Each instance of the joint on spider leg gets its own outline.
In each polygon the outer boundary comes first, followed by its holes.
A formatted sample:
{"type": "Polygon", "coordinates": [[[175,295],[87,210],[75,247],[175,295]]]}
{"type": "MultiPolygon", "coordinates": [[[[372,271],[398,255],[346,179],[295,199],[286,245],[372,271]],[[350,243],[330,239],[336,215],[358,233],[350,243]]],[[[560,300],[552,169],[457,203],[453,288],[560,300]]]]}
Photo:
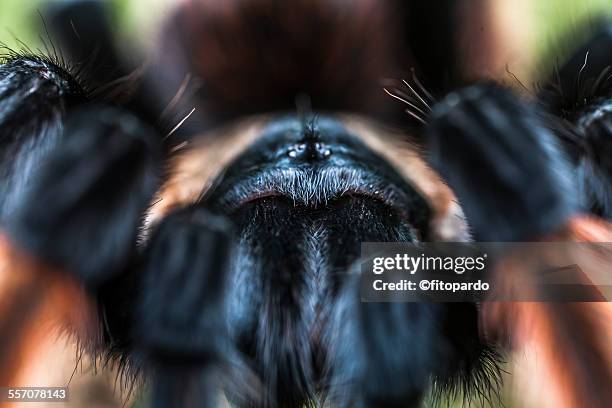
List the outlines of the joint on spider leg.
{"type": "Polygon", "coordinates": [[[18,204],[8,221],[9,236],[20,246],[38,258],[77,274],[88,288],[95,289],[127,265],[136,244],[137,232],[144,212],[158,185],[159,156],[156,133],[129,114],[113,108],[93,106],[73,114],[67,122],[64,134],[54,148],[50,150],[33,173],[29,186],[16,199],[18,204]]]}
{"type": "Polygon", "coordinates": [[[139,322],[138,331],[139,346],[154,369],[154,402],[163,406],[161,402],[182,394],[189,394],[202,404],[210,399],[216,388],[210,383],[216,381],[211,371],[224,361],[228,342],[225,315],[225,297],[228,265],[232,246],[231,242],[232,227],[224,218],[215,216],[200,208],[188,208],[171,215],[164,220],[155,232],[150,245],[145,255],[140,304],[137,318],[139,322]],[[187,387],[194,387],[193,392],[187,392],[187,387]]]}

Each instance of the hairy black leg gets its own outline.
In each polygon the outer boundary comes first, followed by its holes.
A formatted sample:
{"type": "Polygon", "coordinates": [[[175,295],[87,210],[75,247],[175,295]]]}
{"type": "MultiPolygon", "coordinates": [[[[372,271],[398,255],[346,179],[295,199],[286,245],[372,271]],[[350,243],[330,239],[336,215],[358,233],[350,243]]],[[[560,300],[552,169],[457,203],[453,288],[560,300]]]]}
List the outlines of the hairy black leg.
{"type": "MultiPolygon", "coordinates": [[[[575,186],[575,175],[551,132],[545,128],[534,108],[526,104],[507,90],[480,85],[452,95],[434,109],[429,135],[432,159],[462,202],[467,219],[479,239],[495,241],[597,241],[607,236],[609,226],[581,217],[575,186]]],[[[531,376],[542,376],[547,385],[542,391],[556,389],[562,406],[609,406],[607,378],[610,369],[606,351],[600,350],[599,341],[609,324],[604,303],[590,302],[561,302],[552,288],[540,284],[540,278],[560,257],[540,247],[536,250],[537,262],[532,262],[528,256],[504,253],[502,262],[488,266],[494,292],[518,301],[502,302],[481,302],[480,307],[482,332],[491,340],[501,344],[521,347],[528,343],[537,357],[537,364],[532,365],[531,376]],[[521,302],[523,294],[557,301],[521,302]]],[[[565,255],[567,264],[579,263],[582,270],[589,271],[589,261],[585,257],[573,255],[569,245],[565,255]]],[[[598,271],[606,270],[607,254],[595,256],[598,271]]]]}
{"type": "Polygon", "coordinates": [[[586,155],[581,159],[578,169],[581,196],[584,206],[596,215],[612,220],[612,97],[594,108],[592,112],[586,113],[579,123],[578,131],[585,141],[586,155]]]}
{"type": "MultiPolygon", "coordinates": [[[[536,239],[557,232],[578,210],[574,175],[557,138],[543,123],[537,109],[506,90],[494,85],[485,84],[471,87],[449,95],[434,108],[427,132],[430,160],[457,195],[476,240],[498,242],[536,239]]],[[[499,382],[499,370],[493,364],[484,364],[482,378],[494,386],[499,382]]],[[[456,334],[462,329],[456,325],[461,319],[454,319],[456,334]]],[[[531,288],[526,279],[522,283],[526,291],[531,288]]],[[[493,265],[489,265],[494,279],[496,275],[493,265]]],[[[484,349],[485,355],[494,356],[491,351],[484,349]]],[[[470,349],[470,341],[462,343],[470,349]]],[[[477,321],[483,322],[482,317],[476,317],[477,321]]],[[[464,304],[457,304],[461,307],[469,307],[464,304]]],[[[479,308],[487,307],[485,302],[479,308]]]]}
{"type": "Polygon", "coordinates": [[[478,335],[476,305],[469,303],[456,303],[452,304],[419,302],[397,303],[359,302],[359,285],[357,277],[349,286],[338,302],[334,323],[336,328],[332,333],[339,336],[338,348],[330,353],[333,357],[332,399],[341,406],[360,407],[419,407],[434,381],[436,385],[435,395],[440,392],[454,393],[461,389],[467,399],[475,395],[489,395],[498,381],[497,354],[481,342],[478,335]]]}
{"type": "Polygon", "coordinates": [[[149,364],[153,370],[152,407],[204,407],[213,406],[221,384],[216,374],[219,364],[224,361],[229,341],[228,337],[225,309],[227,272],[231,248],[231,226],[225,219],[211,214],[203,209],[195,207],[172,214],[164,220],[155,233],[146,256],[138,313],[138,345],[145,355],[145,365],[149,364]]]}
{"type": "MultiPolygon", "coordinates": [[[[556,227],[575,211],[575,203],[572,199],[571,184],[565,163],[556,147],[553,135],[538,122],[539,118],[509,92],[493,86],[479,86],[451,95],[435,108],[429,129],[430,158],[454,190],[463,206],[477,240],[514,240],[547,232],[556,227]]],[[[343,323],[356,351],[342,359],[356,374],[356,389],[349,393],[350,406],[387,407],[419,406],[431,379],[443,390],[453,388],[485,398],[497,387],[499,371],[495,363],[496,353],[479,339],[478,314],[475,304],[465,303],[449,304],[439,303],[355,303],[355,308],[359,311],[353,323],[343,323]]]]}
{"type": "Polygon", "coordinates": [[[533,107],[521,101],[508,91],[492,85],[481,85],[468,88],[458,93],[451,94],[434,108],[428,134],[429,152],[431,162],[453,189],[463,208],[476,240],[498,242],[515,241],[548,233],[561,225],[569,216],[574,214],[577,207],[573,176],[553,134],[543,126],[533,107]]]}
{"type": "MultiPolygon", "coordinates": [[[[15,254],[3,259],[5,267],[10,273],[0,289],[7,308],[0,318],[0,325],[10,322],[11,316],[19,316],[22,326],[11,330],[11,338],[16,345],[26,335],[31,319],[36,319],[40,311],[37,306],[43,304],[49,293],[69,293],[76,285],[75,280],[84,281],[90,289],[94,289],[109,276],[120,271],[135,245],[136,228],[155,188],[151,175],[157,168],[153,132],[129,115],[109,108],[91,108],[78,114],[73,113],[89,102],[85,92],[73,76],[60,65],[60,59],[18,54],[8,50],[0,68],[0,218],[1,234],[8,237],[15,254]],[[16,291],[11,276],[19,285],[20,291],[16,291]],[[73,276],[64,273],[68,268],[73,276]]],[[[5,347],[0,358],[13,349],[5,347]]],[[[86,323],[71,321],[69,325],[86,323]]]]}
{"type": "Polygon", "coordinates": [[[584,207],[594,214],[608,219],[612,217],[612,25],[607,22],[602,24],[591,38],[574,52],[566,62],[562,64],[540,92],[539,99],[549,115],[548,123],[564,143],[566,150],[572,158],[577,172],[581,200],[584,207]]]}
{"type": "Polygon", "coordinates": [[[449,347],[441,329],[441,323],[444,318],[444,305],[423,303],[398,304],[394,303],[361,303],[360,308],[361,336],[364,340],[364,350],[367,357],[363,382],[361,386],[365,407],[414,407],[419,406],[431,378],[449,359],[449,347]]]}
{"type": "Polygon", "coordinates": [[[63,120],[66,110],[85,99],[77,83],[61,68],[50,59],[33,56],[21,56],[7,49],[0,59],[0,220],[3,276],[0,293],[3,305],[0,315],[0,330],[4,333],[0,351],[0,383],[7,385],[24,362],[24,340],[32,336],[31,323],[37,317],[44,306],[50,287],[58,288],[57,279],[52,272],[9,244],[5,234],[6,223],[18,202],[14,198],[26,187],[41,156],[55,144],[61,135],[63,120]],[[16,354],[21,357],[15,362],[16,354]]]}
{"type": "Polygon", "coordinates": [[[70,74],[50,60],[42,57],[13,55],[10,51],[0,66],[0,179],[0,222],[4,223],[17,204],[14,198],[27,184],[32,172],[42,155],[54,146],[62,133],[63,123],[67,110],[86,102],[84,92],[70,74]]]}
{"type": "Polygon", "coordinates": [[[35,166],[27,186],[21,191],[12,193],[15,205],[7,222],[8,233],[16,243],[39,259],[73,272],[90,288],[94,289],[125,267],[135,247],[137,230],[143,214],[157,187],[158,158],[155,132],[129,114],[112,108],[92,106],[71,115],[58,142],[35,166]]]}

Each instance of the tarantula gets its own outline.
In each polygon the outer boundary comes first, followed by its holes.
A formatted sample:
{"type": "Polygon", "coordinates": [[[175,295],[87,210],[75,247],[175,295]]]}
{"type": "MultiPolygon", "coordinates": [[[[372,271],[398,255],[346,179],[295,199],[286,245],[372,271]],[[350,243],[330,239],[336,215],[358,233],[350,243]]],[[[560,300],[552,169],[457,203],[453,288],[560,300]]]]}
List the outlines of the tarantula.
{"type": "Polygon", "coordinates": [[[588,304],[575,310],[492,309],[478,303],[360,303],[359,276],[352,274],[362,242],[487,241],[523,241],[551,236],[569,240],[580,231],[611,237],[605,219],[612,217],[610,148],[611,126],[610,33],[605,31],[588,45],[590,62],[583,64],[585,51],[581,49],[532,100],[491,84],[469,85],[459,53],[450,51],[461,23],[454,18],[463,2],[373,1],[190,1],[180,5],[164,26],[159,55],[134,71],[115,46],[101,1],[59,2],[46,16],[54,40],[47,55],[8,51],[0,68],[0,217],[2,228],[3,305],[0,309],[0,385],[15,382],[32,346],[32,323],[41,316],[58,315],[78,333],[81,346],[95,356],[121,362],[130,375],[149,380],[155,406],[214,406],[220,393],[237,406],[419,406],[431,388],[438,394],[462,392],[467,398],[494,395],[501,379],[501,351],[521,333],[567,355],[567,364],[549,382],[570,378],[564,407],[579,401],[602,407],[610,403],[611,359],[594,339],[608,331],[609,323],[578,324],[567,319],[590,314],[588,304]],[[559,322],[547,336],[534,334],[520,324],[528,315],[540,322],[559,322]],[[559,328],[582,328],[584,337],[566,339],[559,328]],[[579,220],[587,212],[602,219],[579,220]],[[434,16],[435,25],[421,19],[423,15],[434,16]],[[403,82],[380,78],[408,78],[403,82]]]}

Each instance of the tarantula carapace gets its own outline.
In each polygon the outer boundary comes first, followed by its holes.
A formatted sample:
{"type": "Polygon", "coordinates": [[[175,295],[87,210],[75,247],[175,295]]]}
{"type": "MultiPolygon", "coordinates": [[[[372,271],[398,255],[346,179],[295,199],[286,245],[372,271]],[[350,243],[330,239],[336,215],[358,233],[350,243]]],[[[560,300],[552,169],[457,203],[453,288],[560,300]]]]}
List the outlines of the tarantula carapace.
{"type": "MultiPolygon", "coordinates": [[[[359,276],[352,273],[363,242],[584,240],[605,242],[612,234],[605,220],[611,216],[611,36],[605,30],[588,45],[591,60],[583,65],[585,51],[580,49],[534,97],[488,83],[471,84],[453,35],[463,31],[458,9],[465,10],[467,2],[339,1],[196,0],[181,2],[163,27],[158,54],[136,70],[114,45],[102,1],[58,2],[44,15],[52,38],[46,55],[8,50],[0,68],[0,208],[1,222],[0,385],[18,383],[41,329],[32,323],[50,317],[76,331],[81,348],[106,361],[118,361],[130,376],[148,381],[156,407],[216,405],[219,395],[238,406],[419,406],[432,388],[437,396],[460,391],[467,398],[494,395],[501,379],[503,350],[532,340],[545,357],[534,375],[543,375],[550,389],[542,398],[562,406],[607,407],[611,399],[612,355],[602,338],[610,335],[609,304],[359,302],[359,276]]],[[[470,23],[495,24],[475,11],[470,23]]],[[[606,251],[603,265],[612,265],[606,251]]]]}

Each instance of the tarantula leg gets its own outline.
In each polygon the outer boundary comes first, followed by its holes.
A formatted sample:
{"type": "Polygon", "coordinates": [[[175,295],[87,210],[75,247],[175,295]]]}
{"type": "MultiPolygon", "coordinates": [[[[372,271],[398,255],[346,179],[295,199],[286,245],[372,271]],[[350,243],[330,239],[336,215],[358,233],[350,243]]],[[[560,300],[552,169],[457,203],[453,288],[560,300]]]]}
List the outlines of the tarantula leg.
{"type": "Polygon", "coordinates": [[[584,141],[587,154],[582,159],[578,167],[579,187],[584,206],[594,214],[610,220],[612,219],[612,94],[611,97],[599,106],[593,108],[593,111],[584,115],[579,124],[578,130],[584,141]]]}
{"type": "Polygon", "coordinates": [[[146,255],[141,299],[137,319],[141,322],[136,338],[140,339],[140,347],[153,369],[152,402],[154,407],[178,407],[213,406],[221,385],[215,375],[219,364],[223,362],[228,342],[225,315],[225,298],[228,264],[231,247],[231,227],[225,219],[211,214],[200,208],[189,208],[168,216],[156,231],[146,255]]]}
{"type": "MultiPolygon", "coordinates": [[[[434,109],[429,135],[432,161],[457,194],[476,237],[481,240],[502,241],[539,240],[552,241],[609,241],[612,233],[609,225],[580,217],[573,175],[568,163],[556,145],[552,134],[540,123],[536,112],[506,90],[488,86],[478,86],[450,95],[434,109]]],[[[545,385],[542,400],[559,407],[591,406],[604,408],[612,398],[609,385],[612,380],[612,354],[610,350],[612,307],[608,302],[519,302],[483,302],[481,306],[481,322],[483,331],[488,338],[519,346],[529,344],[538,354],[538,365],[528,375],[544,379],[545,385]]],[[[539,271],[521,259],[511,258],[492,266],[491,277],[496,292],[509,300],[521,293],[535,294],[536,298],[546,298],[546,288],[536,284],[539,271]]],[[[584,270],[612,268],[612,254],[604,250],[592,255],[593,263],[586,259],[569,259],[584,270]]],[[[547,259],[541,256],[539,260],[544,264],[547,259]]]]}
{"type": "Polygon", "coordinates": [[[457,303],[452,305],[429,302],[359,302],[359,283],[348,286],[342,301],[341,311],[336,320],[343,340],[342,347],[335,351],[332,395],[341,406],[360,407],[420,407],[433,381],[439,391],[453,392],[455,387],[468,390],[472,385],[485,395],[491,392],[498,379],[492,377],[489,384],[475,384],[475,378],[482,376],[483,363],[495,367],[497,356],[473,335],[478,332],[478,320],[476,306],[471,303],[457,303]]]}
{"type": "MultiPolygon", "coordinates": [[[[38,158],[34,156],[37,152],[25,152],[35,157],[25,158],[34,168],[30,171],[17,167],[14,175],[24,186],[12,190],[3,229],[13,250],[3,257],[6,264],[2,271],[5,278],[3,287],[6,309],[1,315],[3,324],[11,321],[11,316],[20,316],[23,324],[10,331],[16,339],[26,337],[30,322],[47,316],[55,327],[67,326],[77,330],[86,322],[95,322],[95,306],[88,304],[91,313],[69,317],[62,321],[59,317],[78,305],[81,296],[69,296],[75,302],[72,306],[54,302],[56,315],[46,313],[49,295],[58,292],[73,293],[76,287],[83,285],[92,292],[126,268],[136,246],[136,235],[143,214],[157,186],[156,172],[157,165],[153,132],[144,126],[132,116],[114,109],[93,107],[72,115],[50,150],[38,158]],[[29,281],[17,286],[9,283],[19,281],[19,277],[31,277],[29,281]]],[[[93,333],[84,333],[81,329],[82,338],[92,338],[93,333]]],[[[2,349],[2,355],[11,348],[2,349]]]]}
{"type": "Polygon", "coordinates": [[[14,193],[21,191],[27,185],[33,170],[42,155],[54,146],[61,136],[63,123],[67,110],[87,102],[84,92],[76,81],[64,70],[50,60],[36,56],[19,56],[10,52],[10,59],[0,65],[0,175],[2,179],[0,186],[0,220],[3,225],[15,207],[14,193]]]}
{"type": "Polygon", "coordinates": [[[556,147],[556,141],[553,134],[543,126],[534,111],[508,91],[493,85],[479,85],[451,94],[434,108],[428,136],[429,153],[432,164],[452,187],[462,206],[476,241],[508,242],[539,236],[554,231],[577,212],[577,201],[571,172],[563,155],[556,147]]]}
{"type": "Polygon", "coordinates": [[[431,378],[450,358],[450,347],[443,335],[442,323],[445,313],[443,305],[426,303],[361,303],[361,335],[364,340],[364,353],[367,357],[365,375],[362,386],[364,407],[416,407],[420,405],[431,378]]]}
{"type": "Polygon", "coordinates": [[[0,347],[0,385],[18,384],[21,369],[27,362],[36,340],[48,337],[48,332],[41,331],[39,321],[52,321],[64,327],[70,319],[67,315],[73,310],[85,311],[87,307],[81,307],[75,279],[40,261],[16,247],[6,235],[7,224],[20,204],[17,198],[29,184],[41,157],[56,144],[61,137],[64,118],[67,110],[87,101],[84,92],[76,81],[52,59],[38,56],[24,56],[8,50],[0,66],[0,176],[3,180],[0,184],[0,275],[0,331],[4,334],[0,347]],[[68,309],[62,298],[73,302],[68,309]]]}
{"type": "MultiPolygon", "coordinates": [[[[77,217],[77,206],[64,213],[57,211],[59,192],[54,196],[48,191],[63,184],[65,194],[70,190],[69,172],[71,163],[57,163],[57,156],[70,151],[66,146],[65,117],[70,111],[88,102],[85,92],[71,75],[58,65],[60,61],[39,56],[20,55],[9,50],[8,57],[0,67],[0,178],[0,223],[2,231],[0,247],[0,323],[3,339],[0,349],[0,385],[19,384],[20,373],[31,361],[38,343],[49,336],[48,327],[71,327],[88,339],[95,328],[85,323],[95,321],[95,308],[82,291],[78,277],[64,272],[73,265],[70,261],[62,265],[53,264],[45,255],[55,252],[58,246],[65,245],[64,256],[71,256],[79,249],[72,244],[85,237],[71,234],[80,232],[75,230],[65,231],[60,227],[81,223],[80,229],[96,233],[96,223],[104,226],[99,217],[93,217],[89,226],[85,224],[88,220],[77,217]],[[56,162],[53,168],[41,167],[41,163],[55,156],[56,162]],[[39,323],[44,321],[47,325],[44,331],[39,323]],[[38,248],[29,247],[37,241],[38,248]],[[37,218],[28,219],[33,213],[37,218]],[[53,222],[47,222],[55,216],[53,222]]],[[[78,151],[72,154],[73,159],[80,158],[85,169],[90,163],[84,159],[100,160],[102,149],[98,152],[78,151]]],[[[95,259],[97,247],[94,243],[90,248],[79,248],[91,252],[79,254],[87,268],[88,255],[95,259]]],[[[93,120],[78,124],[77,130],[81,131],[97,121],[93,120]]],[[[88,198],[93,209],[104,208],[92,198],[88,198]]],[[[74,268],[79,274],[87,271],[74,268]]],[[[69,132],[77,133],[74,125],[69,132]]],[[[108,213],[98,211],[102,217],[108,213]]],[[[76,166],[73,170],[85,171],[76,166]]],[[[62,201],[67,204],[67,194],[62,201]]]]}
{"type": "Polygon", "coordinates": [[[125,267],[136,245],[136,235],[143,215],[157,187],[157,162],[156,134],[129,114],[108,107],[92,107],[71,115],[66,124],[63,137],[42,161],[32,177],[29,186],[15,198],[18,204],[7,222],[7,230],[13,242],[38,258],[76,274],[88,288],[95,289],[125,267]]]}
{"type": "Polygon", "coordinates": [[[612,220],[612,24],[605,22],[586,43],[582,46],[558,69],[538,96],[541,103],[551,115],[548,119],[548,124],[555,130],[557,135],[564,143],[577,168],[579,190],[583,205],[594,214],[612,220]]]}

